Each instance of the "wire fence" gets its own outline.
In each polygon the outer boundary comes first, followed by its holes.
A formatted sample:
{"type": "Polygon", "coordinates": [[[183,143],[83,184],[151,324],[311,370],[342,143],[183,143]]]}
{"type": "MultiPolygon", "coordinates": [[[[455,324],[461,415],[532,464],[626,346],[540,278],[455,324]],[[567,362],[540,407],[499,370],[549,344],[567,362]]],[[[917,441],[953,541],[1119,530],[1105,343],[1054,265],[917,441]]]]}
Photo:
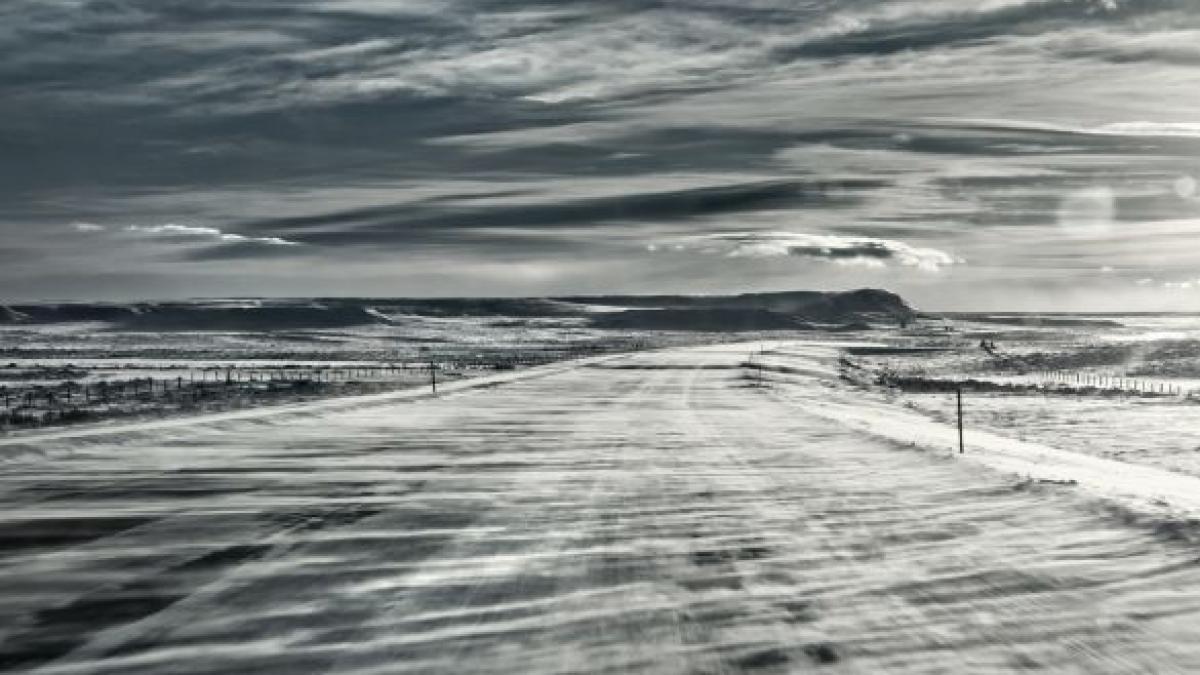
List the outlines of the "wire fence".
{"type": "Polygon", "coordinates": [[[328,365],[299,364],[196,366],[178,365],[161,368],[162,374],[140,377],[105,377],[88,380],[95,375],[85,369],[72,370],[72,378],[56,382],[12,381],[0,386],[0,430],[94,421],[112,417],[185,411],[203,411],[245,406],[272,401],[377,392],[396,389],[427,386],[436,393],[437,383],[465,378],[485,372],[510,370],[605,353],[633,351],[645,347],[641,342],[632,342],[610,345],[584,345],[481,354],[425,355],[421,360],[386,363],[328,365]]]}
{"type": "Polygon", "coordinates": [[[1052,371],[1039,371],[1035,376],[1047,385],[1070,390],[1105,391],[1134,394],[1154,394],[1190,398],[1197,395],[1196,391],[1178,384],[1125,376],[1090,373],[1081,371],[1054,370],[1052,371]]]}
{"type": "Polygon", "coordinates": [[[377,391],[400,386],[417,386],[438,370],[443,378],[464,377],[465,373],[434,365],[418,366],[407,364],[402,366],[326,368],[277,367],[267,368],[230,367],[218,369],[188,370],[186,374],[79,381],[69,380],[53,384],[31,383],[0,386],[0,426],[12,428],[89,421],[102,418],[151,412],[224,407],[223,404],[243,405],[292,396],[310,396],[377,391]]]}
{"type": "MultiPolygon", "coordinates": [[[[986,378],[931,376],[923,373],[901,372],[884,369],[872,373],[874,384],[912,392],[949,392],[958,390],[1005,393],[1034,393],[1050,395],[1155,397],[1200,400],[1200,391],[1176,383],[1123,376],[1064,370],[1038,371],[1018,376],[1005,376],[986,378]]],[[[843,361],[843,371],[850,367],[843,361]]],[[[855,363],[854,368],[863,368],[855,363]]]]}

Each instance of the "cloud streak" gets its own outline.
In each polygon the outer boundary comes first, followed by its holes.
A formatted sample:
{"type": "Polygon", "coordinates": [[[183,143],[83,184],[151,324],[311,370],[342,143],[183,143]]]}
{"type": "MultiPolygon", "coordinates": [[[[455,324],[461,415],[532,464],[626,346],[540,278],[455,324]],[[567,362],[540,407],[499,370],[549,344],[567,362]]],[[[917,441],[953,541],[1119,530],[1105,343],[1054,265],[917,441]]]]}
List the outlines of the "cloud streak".
{"type": "Polygon", "coordinates": [[[224,244],[258,245],[267,246],[298,246],[298,242],[291,241],[278,237],[254,237],[233,233],[223,232],[217,228],[174,224],[150,225],[130,225],[124,228],[125,232],[167,241],[198,242],[216,242],[224,244]]]}
{"type": "Polygon", "coordinates": [[[938,249],[917,247],[898,241],[876,238],[805,234],[796,232],[776,231],[772,232],[742,232],[714,234],[682,239],[650,245],[652,251],[677,251],[724,255],[728,257],[757,258],[787,257],[846,265],[859,265],[869,267],[882,267],[890,265],[913,268],[925,272],[939,272],[945,267],[966,262],[938,249]]]}

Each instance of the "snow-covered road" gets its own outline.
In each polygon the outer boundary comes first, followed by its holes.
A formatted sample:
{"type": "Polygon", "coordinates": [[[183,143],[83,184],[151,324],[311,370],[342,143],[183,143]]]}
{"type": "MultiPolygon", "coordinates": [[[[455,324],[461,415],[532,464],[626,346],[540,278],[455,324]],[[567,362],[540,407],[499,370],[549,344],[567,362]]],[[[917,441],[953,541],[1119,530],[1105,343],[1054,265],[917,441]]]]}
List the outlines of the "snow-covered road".
{"type": "Polygon", "coordinates": [[[832,377],[835,350],[804,345],[763,360],[786,360],[791,371],[772,387],[752,387],[741,367],[749,348],[737,345],[640,354],[511,377],[495,388],[471,384],[437,399],[409,400],[399,395],[86,433],[60,433],[19,440],[24,449],[0,464],[0,671],[59,673],[714,673],[827,672],[974,673],[1046,668],[1064,672],[1200,672],[1200,563],[1178,528],[1135,525],[1084,490],[1026,483],[938,448],[892,441],[860,419],[842,422],[837,412],[860,395],[832,377]]]}

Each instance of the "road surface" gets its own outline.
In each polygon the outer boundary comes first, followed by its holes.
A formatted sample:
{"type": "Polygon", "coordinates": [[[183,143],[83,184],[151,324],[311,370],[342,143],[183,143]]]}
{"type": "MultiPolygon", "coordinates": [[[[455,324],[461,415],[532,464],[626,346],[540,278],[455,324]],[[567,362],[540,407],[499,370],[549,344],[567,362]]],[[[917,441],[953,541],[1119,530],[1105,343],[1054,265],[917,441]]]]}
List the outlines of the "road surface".
{"type": "Polygon", "coordinates": [[[467,387],[430,401],[388,398],[86,433],[58,433],[9,444],[0,484],[0,672],[79,673],[772,673],[776,672],[947,673],[1023,671],[1143,673],[1200,671],[1200,566],[1184,525],[1149,527],[1070,487],[1030,483],[941,451],[883,439],[818,408],[856,395],[832,376],[834,350],[813,350],[785,379],[760,387],[742,366],[747,347],[731,346],[647,353],[527,374],[494,387],[467,387]]]}

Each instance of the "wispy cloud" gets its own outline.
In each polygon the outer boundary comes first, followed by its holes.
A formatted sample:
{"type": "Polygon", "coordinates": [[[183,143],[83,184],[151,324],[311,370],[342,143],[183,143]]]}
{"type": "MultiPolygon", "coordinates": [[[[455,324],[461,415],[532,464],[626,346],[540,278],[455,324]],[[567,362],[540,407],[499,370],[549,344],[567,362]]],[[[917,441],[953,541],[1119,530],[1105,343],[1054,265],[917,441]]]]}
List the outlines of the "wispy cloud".
{"type": "Polygon", "coordinates": [[[860,265],[870,267],[883,267],[891,264],[914,268],[926,272],[937,272],[950,265],[960,264],[966,261],[938,249],[917,247],[898,241],[866,237],[852,237],[776,231],[772,232],[743,232],[714,234],[649,244],[652,251],[681,251],[723,255],[730,257],[788,257],[847,265],[860,265]]]}
{"type": "Polygon", "coordinates": [[[214,227],[170,223],[153,225],[129,225],[118,227],[83,221],[71,223],[68,227],[81,240],[87,242],[88,253],[92,258],[134,254],[140,250],[146,255],[176,260],[217,261],[247,258],[269,258],[291,255],[302,246],[299,242],[275,236],[252,236],[223,231],[214,227]]]}
{"type": "Polygon", "coordinates": [[[211,242],[245,244],[255,244],[267,246],[295,246],[299,243],[278,237],[252,237],[234,233],[223,232],[217,228],[174,224],[163,224],[150,226],[130,225],[125,228],[126,232],[167,240],[211,242]]]}
{"type": "Polygon", "coordinates": [[[1019,131],[1043,132],[1065,134],[1138,137],[1180,137],[1187,138],[1200,137],[1200,122],[1186,121],[1126,121],[1105,123],[1091,126],[1009,119],[1005,120],[993,119],[961,119],[959,123],[1019,131]]]}
{"type": "Polygon", "coordinates": [[[1169,281],[1162,284],[1162,288],[1169,290],[1190,290],[1194,288],[1200,288],[1200,279],[1187,279],[1189,280],[1173,281],[1169,281]]]}

